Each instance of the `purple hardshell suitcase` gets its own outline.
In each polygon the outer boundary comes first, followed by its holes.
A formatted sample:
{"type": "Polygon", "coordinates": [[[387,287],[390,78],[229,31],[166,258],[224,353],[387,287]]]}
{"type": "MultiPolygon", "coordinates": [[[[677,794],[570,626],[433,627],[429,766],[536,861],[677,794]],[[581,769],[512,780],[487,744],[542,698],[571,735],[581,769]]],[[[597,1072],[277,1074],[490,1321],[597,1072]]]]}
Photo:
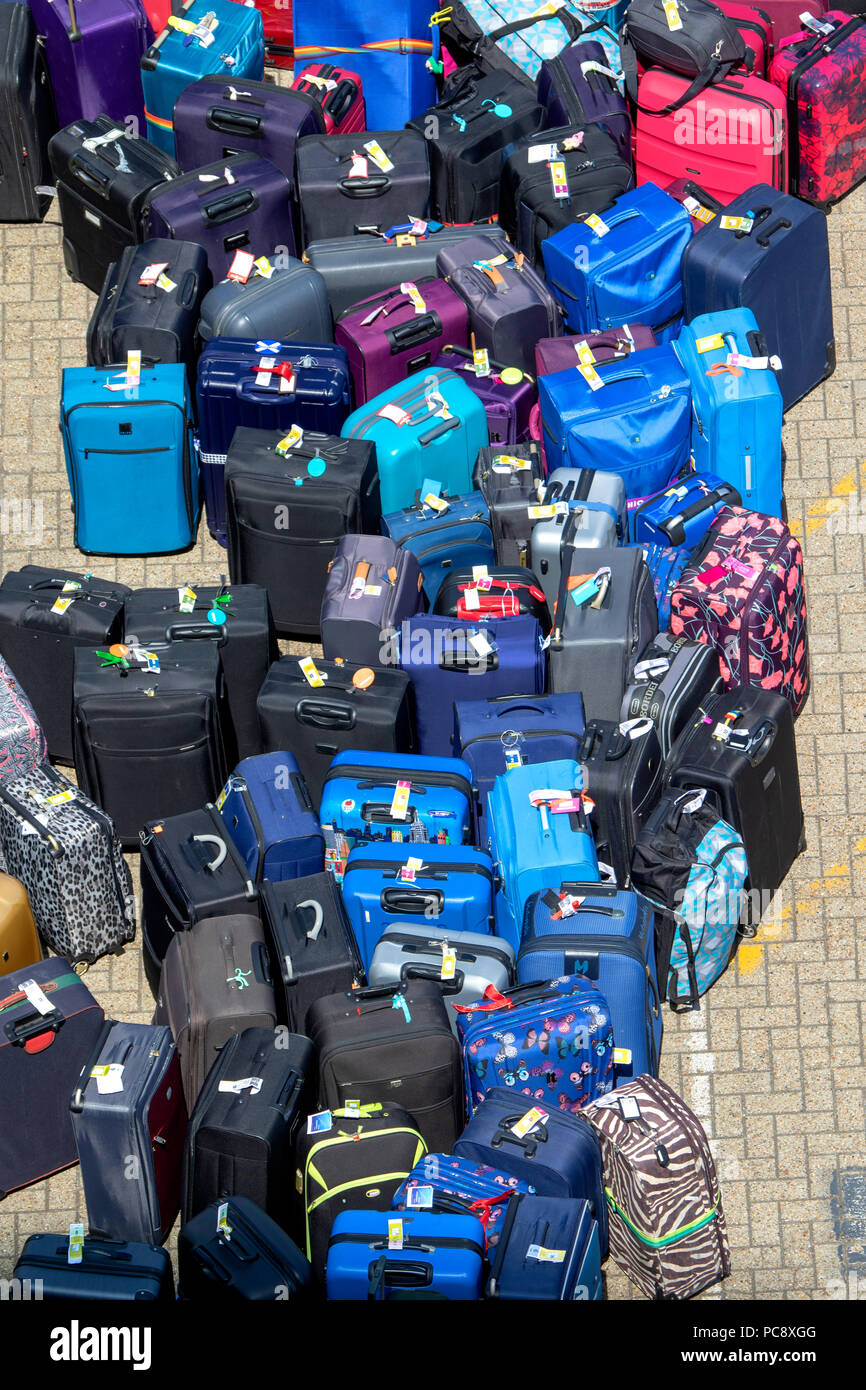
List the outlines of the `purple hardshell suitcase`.
{"type": "Polygon", "coordinates": [[[547,111],[549,128],[598,124],[615,140],[624,159],[631,164],[631,126],[626,99],[619,91],[616,74],[610,69],[604,48],[593,39],[564,47],[557,56],[542,63],[537,80],[539,102],[547,111]]]}
{"type": "Polygon", "coordinates": [[[416,556],[387,537],[367,535],[347,535],[340,538],[327,580],[321,611],[321,639],[324,658],[372,666],[395,664],[393,636],[403,621],[415,615],[426,605],[423,595],[423,574],[416,556]]]}
{"type": "Polygon", "coordinates": [[[272,161],[294,185],[296,144],[300,137],[325,133],[325,121],[319,100],[303,92],[248,79],[232,84],[228,75],[210,74],[186,86],[177,99],[173,113],[176,159],[185,173],[237,153],[247,153],[272,161]]]}
{"type": "Polygon", "coordinates": [[[345,348],[348,355],[357,406],[413,374],[429,367],[446,344],[455,343],[465,346],[468,342],[468,313],[464,301],[443,281],[433,276],[411,282],[405,282],[383,293],[363,300],[342,312],[335,325],[335,342],[345,348]]]}
{"type": "Polygon", "coordinates": [[[145,137],[145,117],[140,65],[142,56],[153,39],[153,31],[140,0],[77,0],[30,0],[30,7],[37,30],[44,37],[46,59],[60,129],[83,117],[92,121],[102,114],[110,116],[126,133],[145,137]]]}
{"type": "Polygon", "coordinates": [[[433,364],[434,369],[447,369],[460,375],[483,403],[487,419],[490,445],[516,445],[529,439],[530,414],[537,399],[535,379],[518,367],[489,359],[490,374],[480,376],[475,373],[473,352],[450,342],[433,364]]]}
{"type": "Polygon", "coordinates": [[[639,323],[630,323],[621,327],[590,334],[540,339],[535,346],[536,374],[540,376],[566,370],[579,364],[578,347],[584,343],[589,348],[596,362],[603,362],[617,358],[624,358],[633,352],[658,345],[657,340],[651,328],[639,323]]]}

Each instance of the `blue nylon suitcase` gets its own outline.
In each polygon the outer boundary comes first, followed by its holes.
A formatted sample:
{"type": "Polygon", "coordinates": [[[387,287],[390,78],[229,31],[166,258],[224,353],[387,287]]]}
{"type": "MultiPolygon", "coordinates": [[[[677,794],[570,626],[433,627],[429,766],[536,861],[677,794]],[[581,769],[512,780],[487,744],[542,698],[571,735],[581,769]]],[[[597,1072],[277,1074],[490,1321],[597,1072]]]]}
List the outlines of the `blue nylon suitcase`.
{"type": "MultiPolygon", "coordinates": [[[[693,414],[691,444],[697,474],[717,474],[737,490],[743,507],[777,518],[783,515],[782,429],[783,403],[776,370],[770,359],[766,341],[750,308],[732,308],[697,316],[681,330],[674,346],[691,382],[693,414]]],[[[725,500],[727,505],[740,505],[735,501],[725,500]]]]}
{"type": "Polygon", "coordinates": [[[601,1254],[598,1225],[586,1200],[515,1194],[509,1200],[485,1292],[488,1298],[531,1301],[600,1301],[604,1298],[601,1270],[601,1254]]]}
{"type": "Polygon", "coordinates": [[[275,882],[323,872],[323,838],[306,785],[299,771],[297,761],[291,753],[279,750],[241,760],[218,797],[216,805],[253,881],[258,884],[265,878],[275,882]]]}
{"type": "Polygon", "coordinates": [[[671,605],[671,596],[680,576],[688,563],[691,551],[684,547],[679,548],[665,547],[657,544],[645,545],[641,546],[652,581],[654,594],[658,612],[658,632],[664,632],[670,627],[671,605]]]}
{"type": "Polygon", "coordinates": [[[526,615],[476,623],[421,613],[404,622],[399,636],[400,665],[414,683],[418,745],[424,754],[446,757],[450,754],[453,729],[453,704],[470,691],[481,699],[522,691],[532,694],[542,693],[545,683],[545,662],[540,625],[535,617],[526,615]]]}
{"type": "Polygon", "coordinates": [[[606,231],[583,220],[560,230],[542,244],[546,278],[564,314],[567,330],[571,333],[603,331],[635,320],[652,328],[660,344],[674,338],[682,320],[683,302],[680,263],[692,234],[689,213],[680,203],[652,184],[645,184],[616,198],[613,210],[604,213],[601,222],[606,231]]]}
{"type": "Polygon", "coordinates": [[[431,609],[444,579],[450,571],[479,565],[490,566],[496,564],[489,510],[481,492],[471,492],[463,496],[442,498],[443,507],[437,509],[420,499],[411,506],[383,517],[382,531],[399,545],[415,554],[424,576],[424,591],[431,609]]]}
{"type": "Polygon", "coordinates": [[[484,1229],[479,1219],[473,1215],[412,1212],[395,1218],[392,1212],[350,1211],[337,1214],[329,1242],[326,1269],[326,1285],[328,1301],[374,1300],[391,1298],[398,1289],[403,1297],[460,1301],[478,1300],[481,1296],[485,1249],[484,1229]],[[393,1237],[393,1222],[400,1224],[399,1245],[393,1237]]]}
{"type": "Polygon", "coordinates": [[[734,485],[712,472],[696,472],[671,481],[670,486],[647,498],[632,498],[629,503],[629,533],[634,544],[642,546],[692,550],[702,540],[717,514],[724,506],[742,506],[741,496],[734,485]]]}
{"type": "Polygon", "coordinates": [[[74,513],[74,542],[83,552],[119,555],[158,555],[184,550],[195,540],[199,515],[199,471],[192,441],[191,399],[185,366],[179,363],[142,368],[139,385],[125,388],[126,368],[65,368],[62,373],[61,429],[74,513]]]}
{"type": "Polygon", "coordinates": [[[497,1168],[454,1155],[432,1153],[424,1156],[415,1166],[392,1197],[392,1210],[426,1210],[442,1213],[465,1213],[477,1216],[484,1227],[488,1252],[497,1246],[510,1195],[515,1192],[534,1192],[530,1184],[509,1174],[506,1166],[497,1168]]]}
{"type": "Polygon", "coordinates": [[[110,1240],[88,1235],[84,1238],[81,1263],[69,1263],[70,1240],[68,1231],[64,1233],[39,1234],[28,1237],[15,1264],[14,1277],[22,1282],[28,1281],[33,1289],[39,1280],[39,1297],[47,1301],[62,1300],[89,1301],[174,1301],[175,1295],[171,1258],[166,1250],[154,1244],[110,1240]]]}
{"type": "Polygon", "coordinates": [[[649,904],[634,891],[618,889],[615,885],[576,883],[564,879],[555,887],[533,896],[526,905],[518,964],[519,984],[547,980],[558,974],[580,973],[592,981],[607,999],[615,1041],[614,1072],[617,1085],[646,1073],[658,1075],[663,1025],[656,970],[654,914],[649,904]]]}
{"type": "Polygon", "coordinates": [[[432,489],[424,483],[439,483],[439,490],[455,496],[470,492],[472,475],[478,451],[489,443],[486,413],[480,399],[459,376],[449,370],[431,370],[382,392],[350,415],[340,431],[345,437],[369,439],[376,445],[383,515],[412,505],[420,488],[425,496],[432,489]]]}
{"type": "Polygon", "coordinates": [[[345,906],[357,940],[365,970],[369,970],[376,945],[384,932],[404,920],[414,926],[420,919],[441,934],[444,929],[482,934],[492,931],[493,866],[488,855],[471,847],[385,843],[355,847],[348,856],[342,887],[345,906]]]}
{"type": "Polygon", "coordinates": [[[228,0],[184,0],[181,21],[196,28],[213,14],[217,27],[211,30],[212,42],[203,44],[198,36],[176,27],[166,27],[142,57],[141,66],[147,139],[170,154],[174,154],[173,110],[177,99],[190,82],[213,73],[241,86],[245,77],[260,81],[264,76],[264,33],[261,13],[253,7],[228,0]]]}

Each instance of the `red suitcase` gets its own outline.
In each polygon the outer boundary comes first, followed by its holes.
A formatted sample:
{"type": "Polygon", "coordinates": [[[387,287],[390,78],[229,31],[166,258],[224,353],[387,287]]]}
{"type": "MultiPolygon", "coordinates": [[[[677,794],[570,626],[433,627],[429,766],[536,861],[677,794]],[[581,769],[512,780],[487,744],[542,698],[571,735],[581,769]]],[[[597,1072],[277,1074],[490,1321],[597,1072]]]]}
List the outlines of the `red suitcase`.
{"type": "Polygon", "coordinates": [[[760,7],[769,17],[772,27],[772,38],[774,50],[778,50],[782,40],[802,30],[802,25],[799,18],[801,14],[807,13],[816,18],[822,18],[828,11],[827,0],[760,0],[760,7]]]}
{"type": "Polygon", "coordinates": [[[265,61],[267,65],[282,68],[293,68],[294,62],[292,0],[254,0],[255,6],[262,14],[265,40],[265,61]]]}
{"type": "Polygon", "coordinates": [[[342,134],[366,131],[366,109],[361,78],[357,74],[328,63],[310,64],[296,75],[292,84],[293,88],[320,102],[325,122],[325,134],[342,134]]]}
{"type": "Polygon", "coordinates": [[[738,29],[747,47],[754,56],[749,67],[752,76],[763,78],[767,77],[773,53],[773,26],[769,15],[765,9],[748,6],[728,0],[712,0],[713,4],[736,23],[738,29]]]}

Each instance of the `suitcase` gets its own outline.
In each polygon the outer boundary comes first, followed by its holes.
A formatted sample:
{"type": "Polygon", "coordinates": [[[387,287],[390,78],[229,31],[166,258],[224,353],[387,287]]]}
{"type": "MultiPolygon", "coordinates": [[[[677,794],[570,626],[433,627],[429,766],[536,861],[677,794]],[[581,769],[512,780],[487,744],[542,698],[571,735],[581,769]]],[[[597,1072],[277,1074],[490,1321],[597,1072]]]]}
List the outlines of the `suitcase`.
{"type": "Polygon", "coordinates": [[[15,972],[43,959],[43,953],[26,890],[19,881],[4,873],[0,873],[0,967],[4,975],[15,972]]]}
{"type": "Polygon", "coordinates": [[[392,1210],[398,1211],[422,1209],[442,1213],[465,1212],[478,1217],[484,1227],[488,1257],[498,1243],[510,1194],[515,1191],[526,1192],[531,1190],[527,1182],[513,1177],[508,1171],[502,1158],[498,1160],[499,1166],[495,1167],[452,1155],[431,1153],[422,1158],[398,1189],[392,1201],[392,1210]]]}
{"type": "Polygon", "coordinates": [[[466,302],[469,312],[469,327],[479,349],[487,349],[490,359],[506,362],[527,373],[534,371],[534,343],[541,337],[555,336],[561,329],[559,312],[546,284],[521,254],[483,235],[443,248],[437,258],[437,271],[466,302]]]}
{"type": "MultiPolygon", "coordinates": [[[[463,1005],[482,999],[490,989],[501,992],[508,989],[514,979],[514,952],[507,942],[485,933],[454,931],[434,924],[418,925],[409,920],[387,927],[377,943],[371,959],[368,975],[371,985],[396,984],[406,979],[425,978],[437,980],[449,1006],[463,1005]]],[[[449,1010],[449,1021],[456,1034],[457,1015],[449,1010]]]]}
{"type": "Polygon", "coordinates": [[[622,360],[634,352],[658,345],[653,331],[642,324],[631,323],[601,332],[539,340],[535,347],[536,376],[558,372],[577,367],[580,362],[591,365],[613,359],[622,360]],[[593,363],[589,363],[589,353],[593,358],[593,363]]]}
{"type": "Polygon", "coordinates": [[[385,1213],[347,1210],[337,1214],[328,1246],[326,1269],[327,1297],[329,1301],[384,1300],[394,1296],[389,1290],[399,1290],[403,1298],[473,1301],[481,1297],[485,1249],[484,1227],[476,1216],[418,1213],[395,1218],[385,1213]]]}
{"type": "MultiPolygon", "coordinates": [[[[687,474],[673,481],[672,485],[646,498],[629,498],[628,519],[628,532],[634,544],[646,547],[676,548],[688,552],[701,542],[718,514],[725,506],[741,506],[742,500],[737,488],[714,473],[701,471],[687,474]]],[[[737,429],[735,419],[729,422],[737,429]]]]}
{"type": "Polygon", "coordinates": [[[217,799],[216,806],[254,882],[258,885],[266,878],[276,882],[321,872],[323,864],[323,840],[309,794],[294,757],[284,750],[245,759],[237,765],[217,799]]]}
{"type": "Polygon", "coordinates": [[[722,680],[727,689],[744,684],[758,686],[786,697],[796,719],[809,695],[810,666],[801,546],[781,520],[736,508],[726,508],[720,512],[700,547],[692,553],[671,597],[671,632],[712,646],[718,655],[722,680]]]}
{"type": "Polygon", "coordinates": [[[348,237],[365,230],[387,235],[392,225],[405,221],[407,217],[426,218],[430,209],[430,157],[424,136],[412,130],[374,128],[359,135],[309,135],[299,142],[297,152],[297,190],[303,247],[323,238],[348,237]]]}
{"type": "Polygon", "coordinates": [[[599,859],[613,870],[614,881],[621,887],[629,886],[632,851],[635,839],[656,802],[662,788],[664,761],[658,732],[648,716],[622,723],[604,720],[589,722],[578,757],[583,769],[584,784],[589,798],[594,803],[591,815],[594,836],[599,859]]]}
{"type": "Polygon", "coordinates": [[[539,75],[542,64],[561,53],[589,30],[603,46],[607,62],[620,72],[619,49],[616,32],[621,17],[618,5],[605,6],[599,15],[592,4],[578,5],[577,0],[565,0],[554,12],[535,6],[534,0],[508,0],[503,4],[488,0],[458,0],[440,23],[442,42],[460,64],[475,60],[484,71],[504,72],[534,82],[539,75]],[[604,26],[598,30],[593,22],[597,19],[604,26]]]}
{"type": "Polygon", "coordinates": [[[257,1205],[244,1196],[230,1196],[226,1202],[215,1202],[182,1227],[178,1236],[179,1293],[182,1300],[212,1304],[231,1303],[242,1301],[274,1301],[303,1300],[311,1294],[312,1273],[308,1262],[293,1240],[257,1205]]]}
{"type": "Polygon", "coordinates": [[[718,662],[715,651],[704,644],[681,637],[675,638],[668,632],[661,632],[642,653],[632,672],[633,679],[624,695],[620,715],[622,721],[650,718],[657,729],[663,759],[667,757],[675,740],[695,714],[705,697],[721,687],[718,662]]]}
{"type": "Polygon", "coordinates": [[[529,564],[538,576],[548,604],[552,608],[556,603],[561,581],[563,552],[575,545],[583,549],[616,547],[627,533],[625,485],[620,475],[590,468],[557,468],[549,477],[542,502],[531,508],[532,513],[543,518],[534,522],[529,539],[529,564]]]}
{"type": "Polygon", "coordinates": [[[544,273],[570,332],[581,333],[610,329],[634,320],[651,328],[661,343],[675,335],[681,321],[683,298],[679,269],[683,254],[692,234],[688,211],[656,186],[648,184],[626,192],[602,220],[602,226],[578,222],[557,232],[543,245],[544,273]]]}
{"type": "Polygon", "coordinates": [[[271,1028],[251,1027],[228,1038],[208,1072],[191,1114],[183,1158],[182,1221],[186,1223],[213,1203],[241,1196],[251,1201],[291,1235],[293,1195],[289,1181],[296,1139],[315,1097],[314,1054],[310,1039],[284,1031],[276,1036],[271,1028]]]}
{"type": "Polygon", "coordinates": [[[58,128],[43,48],[38,39],[35,24],[26,4],[4,5],[0,11],[0,87],[6,92],[5,107],[9,124],[9,143],[4,153],[4,178],[0,193],[0,222],[42,222],[51,200],[44,188],[51,183],[48,156],[48,141],[58,128]]]}
{"type": "Polygon", "coordinates": [[[89,1059],[85,1064],[69,1103],[82,1177],[90,1236],[160,1245],[166,1240],[180,1208],[180,1174],[187,1120],[176,1048],[168,1029],[133,1023],[106,1022],[89,1059]]]}
{"type": "Polygon", "coordinates": [[[532,571],[524,567],[491,565],[477,575],[471,566],[455,568],[448,573],[438,591],[434,611],[439,616],[454,617],[462,621],[483,621],[528,615],[536,618],[543,634],[550,630],[551,619],[545,596],[532,571]]]}
{"type": "Polygon", "coordinates": [[[528,439],[531,410],[538,397],[534,379],[517,367],[488,359],[490,370],[486,375],[476,375],[473,351],[450,343],[433,363],[433,369],[445,369],[464,374],[468,385],[482,401],[487,419],[488,436],[492,445],[515,445],[528,439]]]}
{"type": "Polygon", "coordinates": [[[537,445],[533,441],[511,446],[506,454],[494,445],[479,450],[472,482],[482,493],[489,509],[497,563],[527,565],[529,538],[533,523],[528,513],[529,507],[538,503],[543,492],[545,471],[537,445]]]}
{"type": "Polygon", "coordinates": [[[392,651],[398,627],[424,606],[422,571],[415,556],[386,537],[345,535],[340,538],[327,578],[322,601],[320,629],[323,654],[326,660],[338,659],[378,667],[396,664],[392,651]]]}
{"type": "Polygon", "coordinates": [[[439,984],[425,979],[409,979],[403,985],[367,988],[319,998],[308,1012],[309,1033],[319,1053],[319,1104],[332,1110],[346,1105],[348,1098],[364,1104],[392,1096],[410,1113],[429,1150],[450,1149],[459,1131],[463,1109],[460,1049],[449,1023],[439,984]]]}
{"type": "Polygon", "coordinates": [[[140,0],[65,0],[31,0],[31,11],[38,32],[43,39],[45,59],[60,127],[82,119],[93,121],[104,114],[133,137],[145,137],[140,61],[153,36],[150,24],[140,0]]]}
{"type": "Polygon", "coordinates": [[[711,1152],[700,1121],[664,1082],[646,1075],[627,1083],[583,1113],[601,1139],[606,1194],[610,1209],[610,1252],[615,1262],[648,1298],[685,1299],[717,1283],[730,1273],[730,1255],[719,1186],[711,1152]]]}
{"type": "Polygon", "coordinates": [[[411,681],[403,671],[385,668],[373,669],[316,659],[312,685],[301,666],[305,659],[287,656],[272,665],[257,697],[257,710],[263,746],[267,751],[288,747],[297,760],[315,807],[319,806],[326,775],[336,754],[359,747],[375,753],[413,755],[415,742],[411,681]]]}
{"type": "Polygon", "coordinates": [[[690,323],[699,315],[744,307],[752,310],[770,354],[780,356],[782,364],[778,377],[785,411],[831,374],[836,366],[826,217],[818,210],[765,185],[759,185],[736,197],[725,209],[725,216],[753,218],[750,231],[734,232],[722,228],[718,217],[701,230],[683,253],[682,274],[685,322],[690,323]],[[802,322],[810,323],[810,333],[802,334],[802,322]],[[774,287],[784,283],[785,295],[778,294],[774,287]]]}
{"type": "Polygon", "coordinates": [[[712,0],[716,7],[733,20],[746,46],[746,68],[753,77],[767,78],[773,54],[773,25],[767,9],[749,6],[727,0],[712,0]]]}
{"type": "Polygon", "coordinates": [[[176,99],[173,117],[177,160],[183,170],[188,172],[241,153],[257,156],[277,167],[289,181],[294,199],[296,144],[301,137],[325,132],[325,120],[320,102],[315,93],[247,79],[240,89],[230,81],[231,73],[207,75],[184,88],[176,99]]]}
{"type": "Polygon", "coordinates": [[[49,1301],[63,1300],[113,1302],[131,1300],[173,1302],[175,1297],[173,1272],[169,1253],[158,1246],[136,1243],[110,1241],[91,1236],[83,1237],[80,1263],[69,1263],[70,1238],[68,1233],[30,1235],[25,1242],[15,1266],[14,1277],[24,1286],[39,1287],[39,1298],[49,1301]]]}
{"type": "Polygon", "coordinates": [[[28,964],[24,969],[0,976],[0,1008],[4,1024],[0,1036],[0,1080],[2,1084],[4,1124],[0,1130],[0,1192],[4,1198],[8,1193],[49,1176],[78,1162],[68,1102],[84,1063],[91,1055],[103,1025],[103,1010],[65,958],[58,956],[28,964]]]}
{"type": "Polygon", "coordinates": [[[142,367],[139,386],[128,386],[128,374],[122,365],[106,377],[104,368],[63,368],[60,423],[74,515],[74,543],[85,553],[117,555],[157,555],[186,550],[196,539],[199,515],[199,470],[192,443],[192,401],[185,367],[179,363],[142,367]],[[106,397],[106,391],[123,393],[106,397]]]}
{"type": "Polygon", "coordinates": [[[671,596],[690,558],[688,550],[663,547],[659,545],[638,546],[649,570],[658,616],[658,632],[664,632],[669,628],[671,612],[671,596]]]}
{"type": "Polygon", "coordinates": [[[292,5],[290,0],[287,6],[283,6],[283,0],[258,0],[256,7],[262,14],[265,39],[265,67],[293,69],[294,57],[292,19],[292,5]]]}
{"type": "Polygon", "coordinates": [[[343,899],[365,969],[369,969],[375,947],[389,925],[422,920],[425,927],[439,931],[486,933],[492,929],[493,867],[487,854],[467,846],[430,844],[417,853],[413,844],[357,845],[349,854],[342,883],[343,899]]]}
{"type": "Polygon", "coordinates": [[[141,65],[147,139],[173,156],[175,147],[172,115],[176,101],[189,83],[211,74],[243,83],[244,79],[261,80],[264,74],[264,38],[261,14],[252,6],[231,4],[231,0],[183,0],[182,20],[194,28],[189,32],[177,27],[166,27],[142,56],[141,65]]]}
{"type": "Polygon", "coordinates": [[[187,1108],[191,1113],[216,1058],[233,1036],[251,1028],[268,1030],[273,1039],[277,1017],[267,949],[259,918],[248,913],[201,919],[188,930],[174,935],[164,959],[153,1022],[170,1027],[178,1050],[187,1108]]]}
{"type": "Polygon", "coordinates": [[[28,895],[33,917],[43,945],[78,966],[82,962],[92,963],[107,953],[121,954],[125,945],[134,939],[136,914],[130,872],[123,859],[112,820],[47,762],[39,768],[0,785],[0,866],[20,881],[28,895]]]}
{"type": "Polygon", "coordinates": [[[631,163],[631,124],[627,102],[620,90],[620,72],[611,70],[603,45],[589,37],[575,45],[568,45],[557,55],[542,62],[537,77],[538,101],[545,108],[549,127],[597,125],[615,140],[621,156],[631,163]]]}
{"type": "Polygon", "coordinates": [[[199,640],[149,644],[156,660],[133,665],[134,658],[117,658],[92,649],[78,649],[75,656],[73,719],[76,776],[83,791],[113,817],[122,845],[137,848],[141,828],[151,820],[188,811],[214,799],[224,779],[231,733],[219,647],[199,640]]]}
{"type": "Polygon", "coordinates": [[[795,0],[761,0],[761,9],[768,17],[771,23],[774,48],[778,51],[784,38],[795,34],[803,28],[800,17],[804,12],[821,20],[828,10],[827,0],[805,0],[802,4],[795,0]]]}
{"type": "MultiPolygon", "coordinates": [[[[299,632],[317,636],[328,567],[341,537],[350,533],[378,534],[381,516],[378,475],[373,445],[299,427],[294,431],[256,429],[240,426],[233,433],[224,464],[224,504],[229,570],[234,582],[259,584],[267,588],[275,629],[282,636],[299,632]]],[[[205,465],[205,477],[215,481],[219,469],[205,465]]],[[[216,488],[210,489],[216,506],[216,488]]]]}
{"type": "Polygon", "coordinates": [[[488,444],[487,418],[481,401],[461,377],[452,372],[439,370],[425,373],[423,378],[402,382],[362,405],[344,423],[340,432],[344,438],[370,440],[376,447],[383,515],[414,503],[419,487],[425,496],[437,481],[442,492],[459,495],[470,491],[472,470],[479,449],[488,444]]]}
{"type": "Polygon", "coordinates": [[[503,1220],[501,1233],[485,1290],[486,1297],[510,1300],[548,1301],[598,1301],[604,1298],[598,1228],[587,1200],[562,1199],[515,1193],[509,1199],[503,1220]]]}
{"type": "Polygon", "coordinates": [[[505,619],[491,619],[476,623],[438,616],[421,615],[404,622],[399,640],[399,663],[412,679],[415,696],[418,749],[427,756],[448,757],[451,751],[454,702],[470,693],[484,699],[523,691],[531,695],[541,694],[545,686],[545,658],[539,621],[527,614],[505,619]]]}
{"type": "Polygon", "coordinates": [[[304,1031],[308,1009],[314,1000],[323,995],[340,993],[364,981],[364,971],[358,946],[338,887],[332,874],[320,872],[305,877],[273,883],[267,880],[262,883],[260,899],[262,916],[274,966],[274,978],[282,984],[283,1014],[291,1031],[304,1031]]]}
{"type": "Polygon", "coordinates": [[[233,280],[223,280],[210,291],[202,303],[198,334],[204,342],[214,338],[266,340],[262,350],[266,352],[270,340],[283,341],[300,339],[321,345],[333,342],[331,315],[324,281],[317,271],[291,257],[281,255],[280,262],[271,275],[254,275],[245,283],[233,280]]]}
{"type": "Polygon", "coordinates": [[[324,134],[347,134],[366,130],[366,108],[362,81],[358,74],[329,63],[316,63],[307,65],[295,75],[291,89],[310,98],[319,106],[323,119],[324,134]]]}
{"type": "Polygon", "coordinates": [[[456,567],[494,565],[495,557],[488,509],[481,492],[472,492],[460,497],[434,497],[429,502],[419,498],[414,505],[385,516],[382,521],[383,531],[402,549],[407,549],[416,556],[422,571],[424,591],[429,604],[434,604],[441,585],[456,567]]]}
{"type": "MultiPolygon", "coordinates": [[[[0,655],[0,725],[3,729],[3,744],[0,750],[0,780],[9,780],[26,772],[36,770],[48,756],[45,735],[38,721],[32,704],[6,661],[0,655]]],[[[0,586],[0,651],[9,641],[9,634],[4,631],[2,614],[6,580],[15,579],[15,572],[10,572],[0,586]]]]}
{"type": "Polygon", "coordinates": [[[598,879],[597,855],[582,796],[583,778],[577,761],[563,759],[515,767],[496,779],[487,801],[488,846],[497,877],[494,904],[496,931],[518,951],[524,908],[530,895],[565,879],[586,882],[598,879]]]}
{"type": "Polygon", "coordinates": [[[179,168],[172,158],[146,141],[133,139],[107,116],[98,116],[94,120],[80,119],[53,135],[48,146],[49,159],[57,190],[59,215],[63,226],[63,258],[68,275],[99,295],[111,265],[118,261],[124,249],[144,239],[142,221],[145,202],[152,188],[179,175],[179,168]]]}
{"type": "Polygon", "coordinates": [[[448,285],[432,276],[416,282],[404,282],[383,294],[364,299],[341,313],[335,323],[335,341],[345,349],[351,369],[355,400],[359,405],[430,366],[447,343],[453,342],[465,347],[468,342],[468,318],[465,303],[448,285]]]}

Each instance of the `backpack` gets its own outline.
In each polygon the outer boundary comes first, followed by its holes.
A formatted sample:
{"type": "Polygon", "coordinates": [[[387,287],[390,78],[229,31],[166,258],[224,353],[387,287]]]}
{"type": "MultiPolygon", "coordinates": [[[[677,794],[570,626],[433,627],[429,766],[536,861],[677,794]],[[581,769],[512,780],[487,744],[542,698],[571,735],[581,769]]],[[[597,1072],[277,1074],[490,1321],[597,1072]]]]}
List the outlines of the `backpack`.
{"type": "Polygon", "coordinates": [[[639,107],[653,115],[668,115],[683,106],[706,87],[723,79],[734,69],[746,63],[746,45],[735,22],[706,0],[691,0],[679,10],[675,0],[669,0],[667,9],[663,0],[631,0],[625,18],[621,39],[622,60],[627,92],[632,101],[637,105],[637,59],[646,67],[659,66],[669,72],[694,79],[676,100],[659,110],[639,107]]]}

